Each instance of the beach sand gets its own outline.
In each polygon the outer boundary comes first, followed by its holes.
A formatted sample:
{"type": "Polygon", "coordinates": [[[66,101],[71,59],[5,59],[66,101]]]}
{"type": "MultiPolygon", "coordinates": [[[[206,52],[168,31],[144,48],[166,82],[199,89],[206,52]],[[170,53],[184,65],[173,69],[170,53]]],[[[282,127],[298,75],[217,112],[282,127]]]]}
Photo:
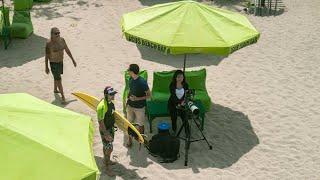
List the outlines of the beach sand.
{"type": "MultiPolygon", "coordinates": [[[[164,180],[189,179],[297,179],[315,180],[320,178],[320,100],[320,50],[320,0],[284,0],[285,10],[281,15],[263,17],[247,15],[251,22],[262,35],[258,42],[235,52],[227,57],[218,57],[210,55],[189,55],[187,64],[188,70],[206,68],[207,72],[207,89],[212,101],[212,109],[207,114],[205,122],[205,135],[213,146],[213,150],[209,150],[205,142],[192,143],[189,156],[189,166],[184,167],[184,143],[181,144],[180,159],[170,164],[159,163],[155,158],[150,156],[143,147],[140,152],[137,142],[130,151],[124,146],[125,138],[122,132],[117,130],[114,145],[113,159],[119,163],[113,167],[118,177],[110,178],[106,175],[102,161],[102,146],[96,120],[96,114],[72,96],[70,92],[83,91],[101,98],[105,85],[111,85],[120,92],[116,97],[116,108],[122,112],[121,93],[124,87],[124,72],[130,63],[136,63],[149,72],[148,84],[152,87],[152,72],[182,68],[183,56],[164,55],[156,51],[127,42],[122,36],[120,22],[122,14],[161,2],[170,1],[132,0],[78,0],[68,1],[54,0],[49,4],[36,4],[31,12],[35,31],[28,40],[13,40],[8,50],[4,50],[1,43],[0,50],[0,93],[25,92],[59,106],[91,116],[95,123],[96,130],[94,142],[94,151],[97,163],[102,173],[100,179],[160,179],[164,180]],[[60,103],[60,97],[53,94],[53,76],[45,74],[44,57],[45,40],[49,37],[50,27],[58,26],[79,66],[74,68],[70,59],[66,56],[64,63],[63,83],[68,104],[63,107],[60,103]]],[[[241,5],[235,1],[224,2],[220,0],[214,4],[234,11],[241,10],[241,5]]],[[[159,118],[153,121],[154,126],[161,121],[168,121],[168,118],[159,118]]],[[[153,135],[148,132],[149,126],[146,121],[146,127],[149,138],[153,135]]]]}

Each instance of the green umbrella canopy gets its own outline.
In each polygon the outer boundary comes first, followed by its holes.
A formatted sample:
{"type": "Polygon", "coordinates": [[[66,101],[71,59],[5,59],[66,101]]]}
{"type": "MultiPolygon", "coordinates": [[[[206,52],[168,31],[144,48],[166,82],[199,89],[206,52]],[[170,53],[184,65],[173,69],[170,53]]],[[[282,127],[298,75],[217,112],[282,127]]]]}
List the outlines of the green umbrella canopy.
{"type": "Polygon", "coordinates": [[[0,179],[21,180],[19,179],[30,180],[41,180],[45,179],[60,180],[80,179],[87,180],[97,180],[99,172],[96,165],[92,149],[93,133],[93,126],[90,117],[76,113],[66,109],[61,108],[45,102],[30,95],[29,94],[0,94],[0,173],[0,179]]]}
{"type": "Polygon", "coordinates": [[[176,54],[199,53],[210,53],[218,55],[227,55],[243,47],[256,42],[259,37],[259,32],[250,23],[246,17],[240,14],[233,12],[217,8],[193,1],[180,1],[177,2],[161,4],[132,12],[123,15],[122,20],[122,30],[127,40],[138,44],[147,46],[165,53],[176,54]]]}

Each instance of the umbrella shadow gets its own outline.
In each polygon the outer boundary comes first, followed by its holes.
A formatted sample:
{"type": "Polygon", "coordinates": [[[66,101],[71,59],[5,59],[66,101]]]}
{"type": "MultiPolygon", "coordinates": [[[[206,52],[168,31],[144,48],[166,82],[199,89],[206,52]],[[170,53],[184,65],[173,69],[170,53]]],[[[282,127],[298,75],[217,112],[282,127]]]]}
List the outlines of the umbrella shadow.
{"type": "Polygon", "coordinates": [[[247,0],[226,0],[228,1],[224,0],[206,0],[209,1],[213,2],[211,3],[220,7],[224,6],[228,6],[241,5],[249,1],[247,0]]]}
{"type": "Polygon", "coordinates": [[[262,7],[258,13],[257,11],[257,15],[262,17],[277,16],[282,15],[285,11],[285,7],[281,6],[283,7],[278,7],[277,10],[273,9],[263,8],[262,7]]]}
{"type": "Polygon", "coordinates": [[[155,1],[145,0],[139,0],[142,5],[147,6],[152,6],[158,4],[166,3],[179,1],[181,0],[159,0],[155,1]]]}
{"type": "MultiPolygon", "coordinates": [[[[158,4],[166,3],[175,2],[182,1],[180,0],[159,0],[155,1],[145,0],[139,0],[142,5],[147,6],[152,6],[158,4]]],[[[202,2],[206,2],[207,4],[213,1],[214,0],[196,0],[194,1],[202,2]]],[[[242,0],[240,1],[244,1],[246,0],[242,0]]],[[[232,0],[234,1],[236,0],[232,0]]]]}
{"type": "Polygon", "coordinates": [[[119,163],[116,164],[112,166],[112,169],[116,175],[115,177],[109,177],[106,173],[106,168],[103,161],[103,157],[95,156],[95,159],[100,172],[101,172],[100,180],[111,180],[116,179],[116,176],[118,176],[125,180],[138,179],[147,179],[147,177],[141,177],[136,173],[137,169],[128,169],[124,166],[119,163]]]}
{"type": "MultiPolygon", "coordinates": [[[[144,46],[138,45],[137,46],[138,50],[139,49],[141,56],[142,59],[162,64],[168,65],[177,68],[181,68],[183,67],[184,59],[184,55],[172,55],[170,54],[166,55],[160,52],[150,48],[144,46]]],[[[188,67],[209,66],[213,65],[217,66],[225,57],[221,56],[217,56],[209,54],[188,54],[187,57],[186,64],[186,68],[188,67]]]]}
{"type": "Polygon", "coordinates": [[[46,38],[39,36],[35,34],[33,34],[27,39],[13,39],[10,44],[7,50],[5,50],[1,45],[0,48],[0,55],[1,53],[0,62],[0,68],[5,67],[9,68],[14,67],[20,66],[31,61],[36,60],[39,58],[44,57],[45,53],[45,47],[47,40],[46,38]]]}
{"type": "Polygon", "coordinates": [[[69,100],[66,99],[66,103],[61,104],[63,103],[61,103],[62,100],[60,96],[56,93],[54,93],[54,95],[55,99],[50,103],[52,104],[63,108],[64,107],[70,103],[76,101],[77,101],[77,99],[73,99],[69,100]]]}
{"type": "Polygon", "coordinates": [[[73,13],[72,11],[60,12],[59,11],[61,8],[66,7],[78,8],[79,7],[85,10],[91,6],[97,7],[101,7],[104,5],[103,4],[95,2],[91,2],[87,0],[76,0],[70,1],[58,0],[56,1],[49,4],[51,5],[46,5],[49,3],[35,3],[32,10],[36,18],[44,17],[50,20],[58,18],[65,17],[70,18],[77,21],[81,20],[83,18],[78,17],[70,16],[67,15],[73,13]]]}
{"type": "MultiPolygon", "coordinates": [[[[194,173],[200,173],[199,169],[208,168],[218,168],[222,169],[230,167],[234,164],[243,156],[259,144],[259,140],[252,127],[248,116],[239,111],[235,111],[230,108],[217,104],[212,104],[211,112],[207,112],[204,125],[204,133],[206,138],[213,147],[211,151],[205,141],[200,141],[191,143],[189,154],[188,166],[184,166],[185,149],[185,142],[180,140],[180,158],[173,163],[161,163],[161,165],[167,169],[182,169],[191,168],[194,173]]],[[[200,132],[192,121],[191,128],[191,136],[195,139],[201,138],[200,132]]],[[[151,157],[155,162],[159,162],[156,158],[151,157]]],[[[178,119],[179,124],[177,125],[181,126],[181,120],[178,119]]],[[[184,137],[184,133],[181,133],[180,137],[184,137]]]]}

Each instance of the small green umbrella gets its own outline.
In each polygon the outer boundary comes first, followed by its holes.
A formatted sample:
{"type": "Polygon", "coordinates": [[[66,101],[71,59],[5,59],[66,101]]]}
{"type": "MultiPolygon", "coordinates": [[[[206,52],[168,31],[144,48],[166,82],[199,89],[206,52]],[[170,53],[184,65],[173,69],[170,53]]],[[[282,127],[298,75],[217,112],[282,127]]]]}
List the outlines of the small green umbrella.
{"type": "Polygon", "coordinates": [[[186,54],[193,53],[207,53],[225,56],[241,48],[256,42],[259,37],[259,32],[250,23],[246,17],[240,14],[233,12],[217,8],[193,1],[181,1],[177,2],[161,4],[132,12],[123,15],[122,20],[122,30],[127,40],[137,44],[147,46],[165,53],[176,54],[185,54],[184,67],[185,69],[186,54]]]}
{"type": "Polygon", "coordinates": [[[96,165],[92,149],[93,133],[93,126],[90,117],[73,112],[50,104],[27,94],[0,94],[0,179],[7,180],[58,180],[69,180],[71,179],[94,180],[98,179],[99,172],[96,165]]]}

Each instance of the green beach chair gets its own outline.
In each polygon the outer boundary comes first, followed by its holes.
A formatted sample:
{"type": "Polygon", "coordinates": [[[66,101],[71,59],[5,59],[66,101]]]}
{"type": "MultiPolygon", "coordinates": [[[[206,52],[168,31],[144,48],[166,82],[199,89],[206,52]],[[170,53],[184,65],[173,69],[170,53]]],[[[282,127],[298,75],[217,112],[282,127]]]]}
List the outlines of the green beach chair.
{"type": "Polygon", "coordinates": [[[33,27],[31,19],[30,11],[32,7],[33,1],[34,0],[14,0],[14,12],[13,19],[11,27],[11,36],[17,38],[24,38],[24,39],[30,36],[33,32],[33,27]]]}
{"type": "Polygon", "coordinates": [[[17,11],[30,11],[32,9],[33,1],[34,0],[14,0],[13,4],[14,6],[14,10],[17,11]]]}
{"type": "MultiPolygon", "coordinates": [[[[126,113],[126,104],[128,96],[129,90],[129,82],[130,76],[126,70],[125,72],[125,87],[123,91],[122,97],[123,103],[123,111],[125,115],[126,113]]],[[[139,72],[139,76],[140,76],[146,80],[147,82],[148,78],[148,74],[146,70],[143,70],[139,72]]]]}
{"type": "Polygon", "coordinates": [[[4,47],[6,50],[10,42],[10,29],[9,12],[9,8],[7,7],[0,7],[0,38],[4,43],[4,47]]]}
{"type": "MultiPolygon", "coordinates": [[[[195,89],[195,95],[194,99],[197,100],[201,101],[206,111],[209,111],[211,107],[211,99],[208,94],[206,88],[206,72],[205,68],[200,70],[194,71],[186,71],[185,74],[190,89],[195,89]]],[[[153,80],[152,97],[152,101],[168,101],[170,94],[169,89],[169,85],[172,79],[174,72],[175,71],[166,71],[162,72],[154,72],[153,80]]]]}

